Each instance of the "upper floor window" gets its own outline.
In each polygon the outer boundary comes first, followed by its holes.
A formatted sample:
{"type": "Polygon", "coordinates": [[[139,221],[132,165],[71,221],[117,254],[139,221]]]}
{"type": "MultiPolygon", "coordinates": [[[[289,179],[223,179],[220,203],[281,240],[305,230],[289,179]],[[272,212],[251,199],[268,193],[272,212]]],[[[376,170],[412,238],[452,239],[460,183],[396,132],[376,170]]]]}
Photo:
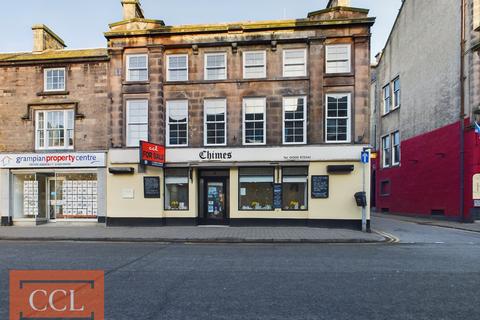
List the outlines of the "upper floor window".
{"type": "Polygon", "coordinates": [[[126,137],[127,147],[137,147],[140,145],[140,141],[148,141],[148,100],[128,100],[126,108],[126,121],[127,125],[126,132],[126,137]]]}
{"type": "Polygon", "coordinates": [[[244,66],[243,71],[243,75],[245,79],[262,78],[266,78],[266,51],[253,51],[249,52],[244,52],[243,59],[244,66]]]}
{"type": "Polygon", "coordinates": [[[394,109],[400,107],[401,101],[400,90],[400,78],[396,78],[393,82],[393,107],[394,109]]]}
{"type": "Polygon", "coordinates": [[[44,91],[64,91],[66,87],[65,84],[65,68],[54,68],[50,69],[45,69],[44,72],[44,91]]]}
{"type": "Polygon", "coordinates": [[[383,167],[386,168],[390,167],[391,165],[391,144],[390,135],[388,135],[383,137],[382,138],[382,159],[383,167]]]}
{"type": "Polygon", "coordinates": [[[351,124],[350,117],[350,94],[328,94],[326,97],[327,102],[326,121],[326,142],[335,143],[343,143],[350,142],[351,131],[350,124],[351,124]]]}
{"type": "Polygon", "coordinates": [[[473,26],[475,30],[480,31],[480,0],[474,0],[473,5],[473,26]]]}
{"type": "Polygon", "coordinates": [[[205,80],[223,80],[227,79],[227,57],[226,53],[206,53],[205,56],[205,80]]]}
{"type": "Polygon", "coordinates": [[[226,103],[226,99],[207,99],[204,103],[204,144],[207,146],[211,146],[218,145],[222,146],[226,145],[226,103]]]}
{"type": "Polygon", "coordinates": [[[74,145],[74,110],[54,110],[50,111],[36,111],[36,149],[72,149],[74,145]]]}
{"type": "Polygon", "coordinates": [[[326,45],[326,73],[351,73],[351,45],[347,44],[340,45],[326,45]]]}
{"type": "Polygon", "coordinates": [[[243,144],[248,145],[261,145],[265,144],[266,140],[265,134],[266,128],[265,114],[266,106],[266,98],[248,98],[244,100],[243,115],[244,120],[243,131],[243,144]]]}
{"type": "Polygon", "coordinates": [[[188,81],[188,54],[182,54],[180,55],[167,55],[167,81],[188,81]]]}
{"type": "Polygon", "coordinates": [[[391,95],[391,91],[390,84],[387,84],[383,89],[383,114],[386,114],[390,112],[391,110],[392,104],[391,95]]]}
{"type": "Polygon", "coordinates": [[[127,81],[149,81],[148,68],[148,54],[139,54],[137,55],[127,55],[127,81]]]}
{"type": "Polygon", "coordinates": [[[306,120],[307,116],[306,107],[306,99],[305,95],[300,97],[285,97],[283,100],[283,144],[306,144],[306,120]]]}
{"type": "Polygon", "coordinates": [[[392,142],[392,165],[399,165],[400,163],[400,136],[399,131],[397,131],[393,133],[391,138],[392,142]]]}
{"type": "Polygon", "coordinates": [[[167,101],[166,105],[167,111],[167,146],[188,146],[188,100],[179,100],[177,101],[167,101]]]}
{"type": "Polygon", "coordinates": [[[307,52],[306,49],[291,49],[283,51],[283,77],[299,77],[307,75],[306,60],[307,60],[306,55],[307,52]]]}

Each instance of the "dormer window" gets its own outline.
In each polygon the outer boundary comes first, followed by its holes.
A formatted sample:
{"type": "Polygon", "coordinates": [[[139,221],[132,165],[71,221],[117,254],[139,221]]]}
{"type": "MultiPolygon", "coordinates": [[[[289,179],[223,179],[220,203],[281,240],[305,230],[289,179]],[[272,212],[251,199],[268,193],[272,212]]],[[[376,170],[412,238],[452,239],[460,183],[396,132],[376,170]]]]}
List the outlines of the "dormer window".
{"type": "Polygon", "coordinates": [[[61,91],[65,91],[65,68],[53,68],[49,69],[45,69],[44,72],[44,91],[48,92],[61,91]]]}

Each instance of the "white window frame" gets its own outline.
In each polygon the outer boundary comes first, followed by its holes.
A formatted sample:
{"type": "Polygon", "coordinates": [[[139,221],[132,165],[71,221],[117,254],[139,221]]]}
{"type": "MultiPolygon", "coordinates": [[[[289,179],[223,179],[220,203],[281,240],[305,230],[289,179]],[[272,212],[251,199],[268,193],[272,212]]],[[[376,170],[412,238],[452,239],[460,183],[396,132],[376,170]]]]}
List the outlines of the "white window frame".
{"type": "Polygon", "coordinates": [[[389,168],[391,167],[392,157],[392,145],[391,136],[392,135],[388,134],[381,137],[381,141],[382,159],[382,167],[385,168],[389,168]],[[386,163],[386,156],[385,150],[389,150],[388,151],[390,154],[390,163],[386,163]],[[389,145],[388,149],[385,149],[384,142],[384,141],[387,137],[389,140],[389,145]]]}
{"type": "Polygon", "coordinates": [[[129,82],[148,82],[149,80],[149,61],[148,54],[127,54],[126,57],[126,81],[129,82]],[[130,80],[130,58],[132,58],[133,57],[146,57],[146,61],[147,79],[145,80],[130,80]]]}
{"type": "Polygon", "coordinates": [[[308,64],[307,57],[307,49],[305,48],[299,48],[295,49],[284,49],[283,52],[283,60],[282,65],[283,73],[283,77],[289,78],[302,77],[306,77],[307,75],[307,62],[308,64]],[[286,75],[286,52],[291,52],[294,51],[303,51],[304,55],[304,70],[303,75],[289,76],[286,75]]]}
{"type": "Polygon", "coordinates": [[[480,31],[480,0],[474,0],[473,3],[473,29],[477,31],[480,31]]]}
{"type": "Polygon", "coordinates": [[[401,147],[400,132],[398,131],[396,131],[391,134],[391,149],[392,147],[391,156],[391,160],[392,166],[396,166],[400,165],[401,159],[401,147]],[[398,134],[398,157],[399,161],[397,163],[395,160],[396,151],[395,146],[395,135],[398,134]]]}
{"type": "Polygon", "coordinates": [[[308,105],[307,96],[286,96],[282,98],[282,143],[285,145],[303,145],[307,144],[307,114],[308,105]],[[291,99],[293,98],[297,99],[301,98],[304,99],[304,104],[303,131],[303,142],[286,142],[285,131],[285,100],[287,99],[291,99]]]}
{"type": "Polygon", "coordinates": [[[266,98],[264,97],[257,98],[253,97],[249,98],[244,98],[243,101],[243,110],[242,112],[243,116],[242,135],[243,145],[266,145],[267,136],[266,125],[266,98]],[[262,100],[263,102],[263,143],[247,143],[246,138],[246,102],[249,100],[262,100]]]}
{"type": "Polygon", "coordinates": [[[130,148],[131,147],[139,147],[139,143],[138,145],[133,145],[129,144],[130,128],[130,124],[143,124],[141,123],[133,123],[129,122],[129,118],[130,110],[129,110],[131,101],[132,102],[138,102],[142,101],[146,103],[147,113],[147,142],[149,139],[149,123],[150,119],[149,114],[149,101],[146,99],[130,99],[126,101],[126,118],[125,120],[126,126],[125,145],[130,148]]]}
{"type": "Polygon", "coordinates": [[[189,109],[188,100],[167,100],[166,103],[166,142],[167,140],[166,145],[170,147],[187,147],[189,143],[189,109]],[[172,102],[184,102],[186,106],[186,115],[187,113],[186,122],[186,144],[171,144],[170,141],[170,108],[169,104],[172,102]]]}
{"type": "Polygon", "coordinates": [[[400,77],[396,77],[392,82],[391,86],[392,91],[392,95],[391,100],[392,98],[392,109],[390,110],[394,110],[400,107],[401,103],[401,96],[400,98],[401,90],[401,86],[400,77]],[[395,90],[395,84],[398,80],[399,86],[398,90],[395,90]],[[396,98],[396,93],[398,92],[399,99],[396,98]],[[398,100],[400,101],[397,101],[398,100]]]}
{"type": "Polygon", "coordinates": [[[338,144],[351,143],[351,130],[352,126],[351,109],[352,104],[351,103],[351,93],[330,93],[325,95],[325,142],[331,144],[338,144]],[[331,141],[328,140],[327,124],[329,119],[345,119],[345,117],[328,117],[328,98],[331,97],[338,99],[347,95],[347,139],[343,141],[337,141],[339,140],[331,141]]]}
{"type": "Polygon", "coordinates": [[[204,54],[204,79],[208,81],[216,81],[227,80],[228,78],[228,66],[227,53],[225,52],[209,52],[204,54]],[[214,79],[209,79],[208,76],[208,71],[207,73],[208,67],[207,63],[209,55],[210,56],[213,56],[216,55],[223,55],[225,59],[225,67],[224,65],[225,72],[225,76],[224,78],[214,79]]]}
{"type": "MultiPolygon", "coordinates": [[[[189,79],[189,55],[187,54],[171,54],[167,55],[166,67],[167,73],[166,71],[167,77],[167,81],[173,81],[177,82],[184,81],[188,81],[189,79]],[[187,76],[186,79],[182,80],[172,80],[170,77],[170,69],[171,71],[170,64],[170,58],[172,58],[173,57],[186,57],[186,72],[187,76]]],[[[174,69],[177,70],[185,70],[183,69],[174,69]]]]}
{"type": "Polygon", "coordinates": [[[66,90],[66,68],[45,68],[44,71],[44,91],[47,92],[61,92],[66,90]],[[64,73],[64,75],[63,88],[57,89],[48,89],[47,86],[47,75],[48,71],[63,71],[64,73]]]}
{"type": "Polygon", "coordinates": [[[336,44],[334,45],[326,45],[326,55],[325,62],[326,60],[325,70],[326,74],[338,74],[351,73],[352,71],[352,59],[351,48],[351,44],[336,44]],[[340,72],[334,71],[329,71],[329,62],[344,61],[344,59],[340,60],[337,60],[329,59],[330,49],[334,48],[334,47],[338,48],[339,47],[343,47],[347,48],[348,56],[347,62],[348,70],[340,72]]]}
{"type": "Polygon", "coordinates": [[[35,110],[35,150],[73,150],[75,143],[75,111],[72,109],[54,109],[50,110],[35,110]],[[64,136],[64,146],[52,147],[48,146],[48,132],[46,124],[47,118],[47,114],[52,112],[63,112],[64,136]],[[72,126],[73,134],[72,138],[74,142],[72,146],[68,145],[67,133],[69,129],[68,129],[67,125],[68,121],[68,114],[73,112],[73,119],[72,126]],[[39,129],[39,116],[40,112],[44,114],[44,127],[42,130],[44,133],[44,142],[45,146],[40,146],[38,133],[39,129]]]}
{"type": "Polygon", "coordinates": [[[392,99],[391,84],[389,83],[382,88],[382,98],[383,96],[382,103],[383,107],[382,110],[384,116],[392,111],[392,99]],[[388,88],[388,90],[389,96],[387,97],[386,93],[386,89],[388,88]],[[389,103],[388,101],[388,111],[387,108],[387,98],[388,99],[389,103]]]}
{"type": "Polygon", "coordinates": [[[227,136],[228,138],[227,131],[227,123],[228,125],[227,112],[228,107],[227,104],[227,99],[225,98],[209,98],[204,100],[204,146],[226,146],[227,144],[227,136]],[[225,130],[224,131],[224,143],[222,144],[209,144],[207,143],[208,139],[207,132],[207,101],[211,101],[213,100],[220,101],[224,101],[224,108],[225,112],[224,125],[225,130]]]}
{"type": "Polygon", "coordinates": [[[266,78],[267,61],[266,56],[266,51],[264,50],[258,50],[256,51],[245,51],[243,54],[243,78],[246,79],[257,79],[266,78]],[[263,67],[263,71],[262,76],[257,77],[253,76],[248,76],[246,72],[247,70],[246,60],[246,56],[249,54],[254,54],[256,53],[262,53],[263,55],[263,65],[251,65],[254,67],[258,67],[262,66],[263,67]]]}

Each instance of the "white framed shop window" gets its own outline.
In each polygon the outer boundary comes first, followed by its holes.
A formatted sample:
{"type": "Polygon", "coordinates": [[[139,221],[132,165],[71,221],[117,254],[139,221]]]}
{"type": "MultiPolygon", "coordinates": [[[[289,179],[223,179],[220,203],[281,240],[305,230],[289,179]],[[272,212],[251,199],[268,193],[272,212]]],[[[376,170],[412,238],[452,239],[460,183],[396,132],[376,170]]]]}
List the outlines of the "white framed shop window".
{"type": "Polygon", "coordinates": [[[189,59],[188,54],[176,54],[174,55],[167,55],[167,81],[188,81],[189,63],[189,59]]]}
{"type": "Polygon", "coordinates": [[[65,68],[47,68],[49,69],[44,69],[44,91],[47,92],[61,91],[65,91],[66,87],[65,72],[65,68]]]}
{"type": "Polygon", "coordinates": [[[326,131],[326,143],[349,143],[351,140],[351,121],[350,117],[351,111],[351,93],[345,93],[341,94],[326,94],[326,104],[327,106],[325,123],[326,131]]]}
{"type": "Polygon", "coordinates": [[[340,44],[338,45],[326,45],[326,74],[345,73],[351,73],[351,44],[340,44]]]}
{"type": "Polygon", "coordinates": [[[223,80],[227,79],[227,55],[224,51],[220,53],[206,53],[204,62],[205,66],[204,75],[205,73],[205,80],[223,80]]]}
{"type": "Polygon", "coordinates": [[[248,168],[239,168],[239,211],[274,211],[274,177],[275,169],[271,167],[252,167],[248,168]]]}
{"type": "Polygon", "coordinates": [[[179,169],[169,168],[165,170],[165,210],[172,211],[185,211],[189,210],[189,186],[188,169],[179,169]]]}
{"type": "Polygon", "coordinates": [[[243,145],[266,145],[266,98],[245,98],[243,101],[243,145]]]}
{"type": "Polygon", "coordinates": [[[307,137],[306,133],[307,129],[307,105],[305,96],[295,96],[293,97],[284,97],[283,100],[283,144],[307,144],[307,137]]]}
{"type": "Polygon", "coordinates": [[[227,103],[226,99],[206,99],[204,102],[204,146],[225,146],[227,137],[227,103]]]}
{"type": "Polygon", "coordinates": [[[35,115],[35,130],[36,134],[35,143],[37,150],[49,150],[74,149],[74,119],[75,113],[73,109],[69,109],[67,110],[52,110],[36,111],[35,115]]]}
{"type": "Polygon", "coordinates": [[[126,143],[127,147],[137,147],[140,145],[140,141],[148,141],[148,100],[127,100],[126,105],[126,143]]]}
{"type": "Polygon", "coordinates": [[[307,75],[307,49],[288,49],[283,51],[283,77],[301,77],[307,75]]]}
{"type": "Polygon", "coordinates": [[[144,82],[149,80],[148,59],[148,54],[131,54],[126,56],[127,64],[127,81],[132,82],[144,82]]]}
{"type": "Polygon", "coordinates": [[[244,79],[266,78],[266,51],[247,51],[243,53],[243,75],[244,79]]]}
{"type": "Polygon", "coordinates": [[[166,136],[167,146],[173,146],[177,147],[182,146],[188,146],[188,100],[170,100],[166,102],[167,116],[167,125],[166,136]]]}

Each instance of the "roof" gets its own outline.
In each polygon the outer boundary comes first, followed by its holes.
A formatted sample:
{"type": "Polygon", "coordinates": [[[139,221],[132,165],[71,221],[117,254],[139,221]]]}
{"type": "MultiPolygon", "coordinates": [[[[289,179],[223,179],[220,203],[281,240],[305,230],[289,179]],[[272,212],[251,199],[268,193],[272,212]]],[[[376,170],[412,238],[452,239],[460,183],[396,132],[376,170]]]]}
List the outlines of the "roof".
{"type": "Polygon", "coordinates": [[[48,60],[81,60],[104,59],[108,59],[109,56],[106,48],[98,48],[96,49],[89,49],[67,50],[49,50],[37,53],[29,52],[4,53],[0,53],[0,63],[5,63],[45,61],[48,60]]]}

